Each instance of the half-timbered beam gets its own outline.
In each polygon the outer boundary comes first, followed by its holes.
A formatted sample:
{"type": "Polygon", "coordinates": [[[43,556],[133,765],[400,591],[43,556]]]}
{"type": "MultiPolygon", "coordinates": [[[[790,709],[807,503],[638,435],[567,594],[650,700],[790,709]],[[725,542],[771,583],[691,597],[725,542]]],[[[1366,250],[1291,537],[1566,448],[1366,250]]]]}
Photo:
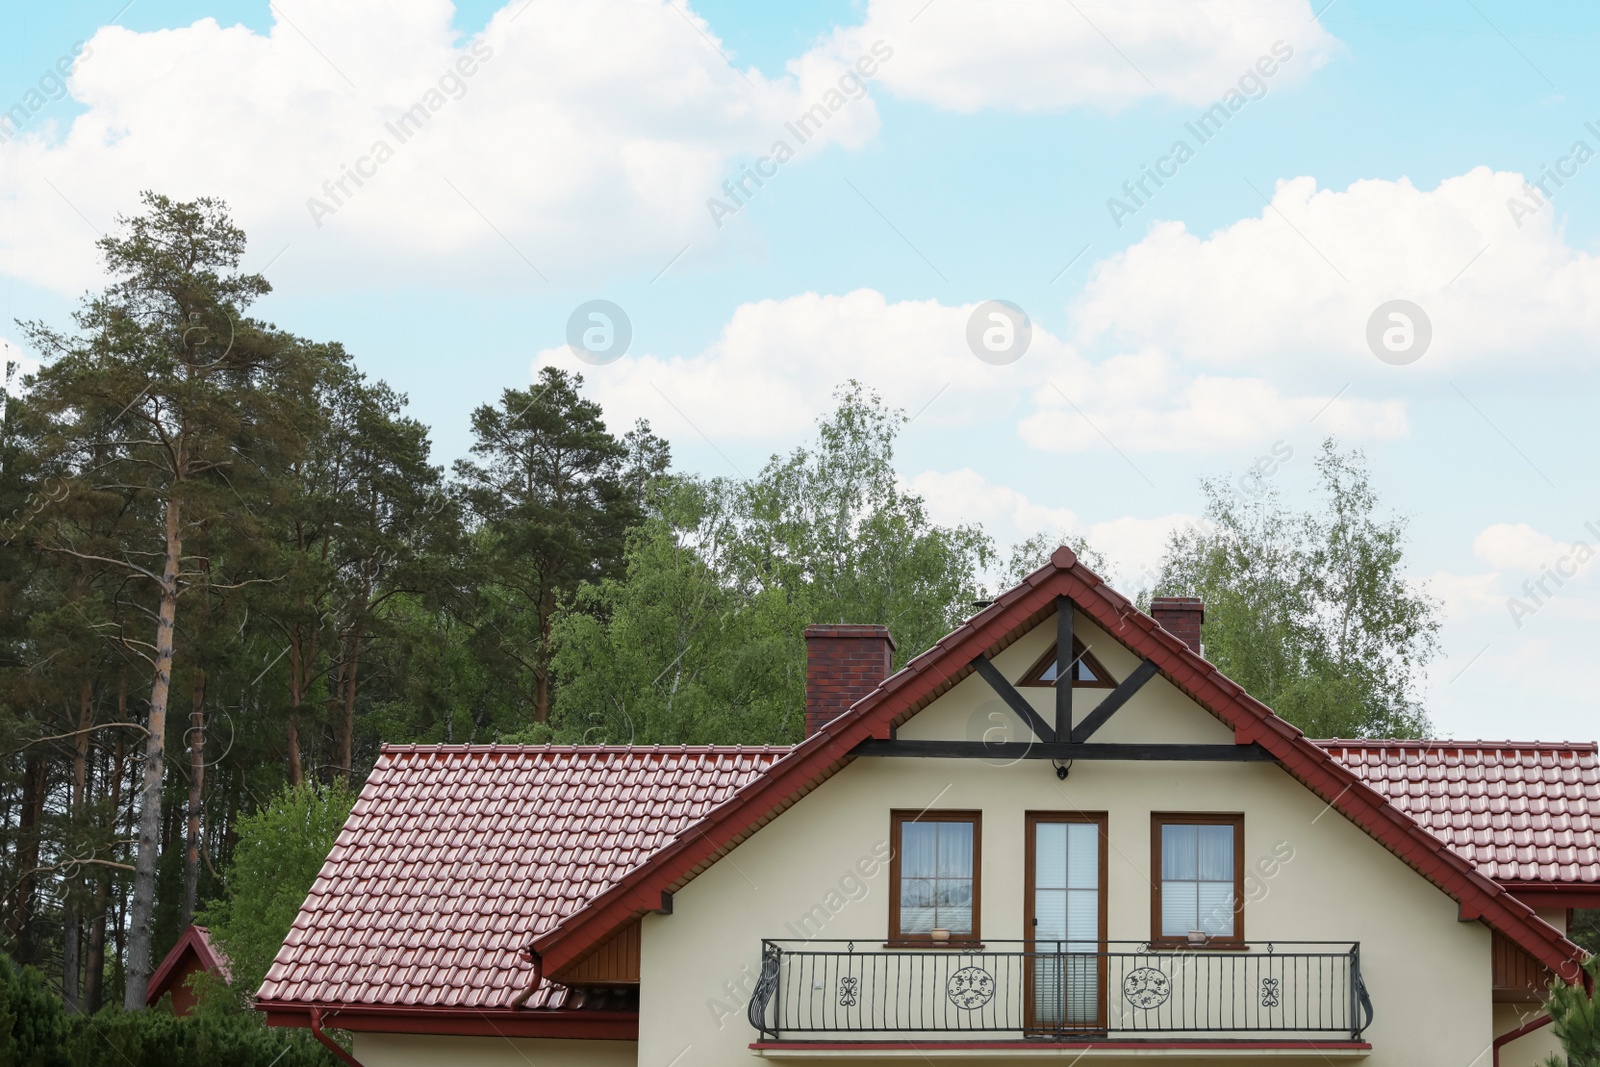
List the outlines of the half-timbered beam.
{"type": "Polygon", "coordinates": [[[850,754],[856,756],[950,758],[1154,761],[1269,762],[1275,758],[1259,744],[1150,744],[1030,742],[1007,742],[868,739],[857,744],[850,754]]]}
{"type": "Polygon", "coordinates": [[[994,666],[985,655],[979,654],[972,664],[977,672],[1041,740],[1052,742],[1057,741],[1056,734],[1031,705],[994,666]]]}
{"type": "Polygon", "coordinates": [[[1070,732],[1069,741],[1073,743],[1084,743],[1151,678],[1156,674],[1157,668],[1153,662],[1146,659],[1108,695],[1100,703],[1081,723],[1070,732]]]}
{"type": "Polygon", "coordinates": [[[1057,622],[1055,693],[1055,737],[1062,739],[1069,738],[1072,732],[1072,714],[1073,682],[1076,672],[1076,666],[1073,655],[1073,603],[1067,596],[1056,596],[1057,622]]]}

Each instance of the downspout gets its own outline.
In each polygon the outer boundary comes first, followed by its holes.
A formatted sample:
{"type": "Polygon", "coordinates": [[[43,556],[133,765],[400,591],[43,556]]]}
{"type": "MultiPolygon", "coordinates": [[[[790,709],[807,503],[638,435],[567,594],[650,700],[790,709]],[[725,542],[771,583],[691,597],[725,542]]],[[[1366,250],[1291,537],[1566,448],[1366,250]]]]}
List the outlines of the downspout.
{"type": "Polygon", "coordinates": [[[310,1010],[310,1027],[313,1037],[320,1043],[329,1049],[338,1059],[349,1067],[363,1067],[363,1065],[328,1036],[322,1028],[322,1009],[313,1005],[310,1010]]]}
{"type": "Polygon", "coordinates": [[[1539,1029],[1551,1023],[1553,1018],[1547,1014],[1541,1018],[1495,1038],[1492,1044],[1493,1053],[1492,1060],[1493,1067],[1499,1067],[1501,1047],[1539,1029]]]}
{"type": "Polygon", "coordinates": [[[526,1001],[536,990],[543,980],[543,969],[542,958],[539,953],[530,948],[525,951],[524,956],[532,963],[534,970],[532,979],[528,985],[518,993],[509,1004],[509,1008],[513,1010],[521,1008],[526,1001]]]}

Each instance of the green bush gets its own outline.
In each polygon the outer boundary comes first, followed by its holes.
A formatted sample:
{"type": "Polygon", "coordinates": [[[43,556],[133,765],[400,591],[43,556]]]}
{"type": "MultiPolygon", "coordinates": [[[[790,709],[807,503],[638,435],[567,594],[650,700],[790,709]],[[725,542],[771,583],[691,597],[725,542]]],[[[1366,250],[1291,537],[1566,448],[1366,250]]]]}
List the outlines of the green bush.
{"type": "Polygon", "coordinates": [[[0,1067],[65,1067],[70,1062],[65,1055],[68,1033],[68,1026],[60,1001],[47,987],[39,973],[31,967],[18,968],[9,958],[0,955],[0,1067]]]}
{"type": "Polygon", "coordinates": [[[131,1014],[111,1005],[94,1016],[68,1016],[60,1001],[31,966],[22,968],[0,955],[0,1067],[320,1067],[338,1067],[338,1061],[305,1030],[268,1028],[257,1013],[233,1009],[229,997],[205,997],[201,1010],[188,1018],[173,1015],[169,997],[152,1009],[131,1014]]]}

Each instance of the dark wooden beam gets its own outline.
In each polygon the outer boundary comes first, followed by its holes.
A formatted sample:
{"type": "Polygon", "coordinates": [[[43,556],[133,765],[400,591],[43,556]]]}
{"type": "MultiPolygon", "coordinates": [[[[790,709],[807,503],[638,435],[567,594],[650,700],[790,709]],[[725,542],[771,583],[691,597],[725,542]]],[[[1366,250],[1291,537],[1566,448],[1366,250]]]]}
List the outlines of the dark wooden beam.
{"type": "Polygon", "coordinates": [[[976,671],[990,686],[1032,730],[1037,737],[1044,741],[1055,742],[1056,734],[1031,705],[992,664],[985,655],[979,654],[972,663],[976,671]]]}
{"type": "Polygon", "coordinates": [[[1072,732],[1072,714],[1073,682],[1076,672],[1076,666],[1073,655],[1073,603],[1067,596],[1056,596],[1057,622],[1055,704],[1055,733],[1057,738],[1069,738],[1072,732]]]}
{"type": "Polygon", "coordinates": [[[1029,742],[992,743],[980,741],[896,740],[870,739],[859,743],[852,751],[852,756],[950,758],[1154,761],[1269,762],[1275,758],[1259,744],[1096,744],[1029,742]]]}
{"type": "Polygon", "coordinates": [[[1146,659],[1108,695],[1100,703],[1069,735],[1070,743],[1084,743],[1158,671],[1153,661],[1146,659]]]}

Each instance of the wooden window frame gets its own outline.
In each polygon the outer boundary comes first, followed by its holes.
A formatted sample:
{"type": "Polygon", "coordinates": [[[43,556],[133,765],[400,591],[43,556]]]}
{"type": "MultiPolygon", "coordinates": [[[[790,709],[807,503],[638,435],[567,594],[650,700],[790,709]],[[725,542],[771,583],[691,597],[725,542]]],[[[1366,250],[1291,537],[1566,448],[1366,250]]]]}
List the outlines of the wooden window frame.
{"type": "MultiPolygon", "coordinates": [[[[1038,939],[1034,936],[1036,913],[1036,828],[1039,823],[1091,824],[1097,826],[1099,847],[1098,982],[1099,996],[1095,1031],[1104,1031],[1107,1026],[1108,930],[1109,814],[1105,812],[1028,810],[1025,814],[1025,867],[1023,883],[1024,940],[1026,952],[1034,952],[1038,939]]],[[[1036,1033],[1055,1032],[1054,1028],[1041,1026],[1035,1016],[1032,969],[1025,969],[1025,1029],[1036,1033]]]]}
{"type": "Polygon", "coordinates": [[[888,947],[915,948],[946,948],[969,949],[981,946],[982,812],[978,810],[921,810],[895,809],[890,812],[892,849],[889,867],[890,881],[888,936],[885,943],[888,947]],[[931,934],[902,934],[900,920],[902,840],[901,828],[905,823],[970,822],[973,828],[973,850],[972,933],[958,937],[953,933],[949,941],[935,941],[931,934]]]}
{"type": "Polygon", "coordinates": [[[1245,817],[1242,813],[1166,812],[1151,812],[1151,936],[1149,944],[1152,949],[1183,949],[1187,950],[1236,949],[1245,946],[1244,845],[1245,817]],[[1167,825],[1231,825],[1234,829],[1234,933],[1229,936],[1215,936],[1202,943],[1163,936],[1161,923],[1163,871],[1162,864],[1162,827],[1167,825]]]}
{"type": "MultiPolygon", "coordinates": [[[[1079,638],[1073,637],[1074,662],[1081,660],[1098,681],[1087,681],[1073,680],[1072,688],[1093,688],[1114,689],[1118,683],[1079,638]]],[[[1051,647],[1038,659],[1017,684],[1021,687],[1032,687],[1055,688],[1055,682],[1043,680],[1044,673],[1056,662],[1056,648],[1053,642],[1051,647]]]]}

